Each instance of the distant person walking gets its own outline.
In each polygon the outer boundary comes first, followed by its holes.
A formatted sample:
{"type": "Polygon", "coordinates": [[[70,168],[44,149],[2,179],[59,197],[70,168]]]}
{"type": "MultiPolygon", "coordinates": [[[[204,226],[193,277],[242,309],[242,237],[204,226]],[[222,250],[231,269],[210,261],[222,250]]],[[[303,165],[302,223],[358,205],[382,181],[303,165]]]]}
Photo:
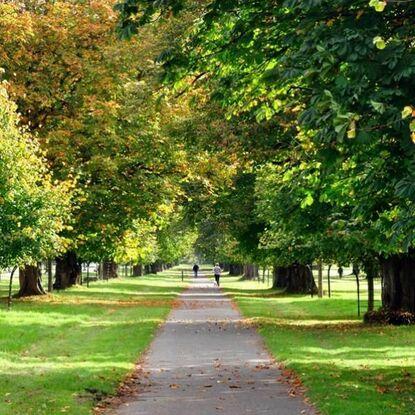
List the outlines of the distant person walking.
{"type": "Polygon", "coordinates": [[[215,264],[215,268],[214,266],[213,271],[216,283],[219,288],[220,285],[220,278],[222,270],[219,265],[220,264],[215,264]]]}
{"type": "Polygon", "coordinates": [[[194,277],[197,278],[198,276],[199,266],[196,264],[195,263],[193,267],[194,277]]]}

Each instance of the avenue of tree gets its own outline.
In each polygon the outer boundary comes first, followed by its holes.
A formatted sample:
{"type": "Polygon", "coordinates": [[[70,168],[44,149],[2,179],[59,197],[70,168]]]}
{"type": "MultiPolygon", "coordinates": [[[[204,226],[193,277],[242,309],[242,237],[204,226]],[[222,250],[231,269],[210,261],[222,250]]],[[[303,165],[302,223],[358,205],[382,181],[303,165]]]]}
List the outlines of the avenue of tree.
{"type": "Polygon", "coordinates": [[[369,287],[369,311],[373,310],[373,279],[382,277],[382,300],[385,310],[415,312],[415,54],[413,30],[415,2],[368,0],[158,0],[97,0],[92,2],[17,0],[0,4],[0,148],[0,267],[20,266],[21,295],[43,294],[37,262],[56,259],[55,287],[64,288],[79,282],[82,262],[103,262],[111,276],[116,276],[116,263],[134,263],[135,272],[156,271],[195,250],[203,258],[228,264],[231,273],[256,278],[259,265],[273,266],[274,286],[295,293],[317,292],[311,264],[353,264],[356,273],[363,270],[369,287]]]}

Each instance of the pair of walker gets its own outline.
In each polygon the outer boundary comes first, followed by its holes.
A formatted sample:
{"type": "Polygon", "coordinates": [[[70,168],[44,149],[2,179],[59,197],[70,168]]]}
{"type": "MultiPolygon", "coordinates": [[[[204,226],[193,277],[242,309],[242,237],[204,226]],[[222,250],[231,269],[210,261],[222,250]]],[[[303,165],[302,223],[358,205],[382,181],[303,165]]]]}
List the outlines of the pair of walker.
{"type": "MultiPolygon", "coordinates": [[[[219,265],[220,264],[215,264],[215,268],[214,266],[213,271],[214,276],[217,286],[221,285],[220,284],[220,278],[222,270],[219,265]]],[[[197,264],[194,264],[193,268],[194,278],[196,278],[198,277],[199,267],[197,264]]]]}

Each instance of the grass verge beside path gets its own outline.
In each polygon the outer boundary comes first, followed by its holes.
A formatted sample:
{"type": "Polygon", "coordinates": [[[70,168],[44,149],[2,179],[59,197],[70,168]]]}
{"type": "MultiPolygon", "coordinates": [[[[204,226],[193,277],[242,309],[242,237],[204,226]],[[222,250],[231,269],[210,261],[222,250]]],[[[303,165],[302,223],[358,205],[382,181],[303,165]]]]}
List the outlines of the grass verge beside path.
{"type": "MultiPolygon", "coordinates": [[[[297,373],[308,390],[307,394],[321,412],[328,415],[415,415],[415,327],[365,326],[356,316],[355,286],[351,280],[347,283],[344,279],[341,285],[334,284],[335,293],[332,298],[319,299],[302,296],[287,296],[272,290],[262,288],[259,283],[224,277],[222,285],[234,298],[245,317],[255,322],[269,349],[278,360],[297,373]],[[341,290],[335,290],[341,286],[341,290]]],[[[362,295],[363,303],[366,297],[362,295]]]]}
{"type": "MultiPolygon", "coordinates": [[[[97,395],[113,394],[122,379],[132,370],[140,354],[149,344],[157,327],[166,317],[173,304],[173,300],[186,284],[182,283],[178,273],[166,271],[160,275],[120,279],[91,283],[90,288],[76,287],[47,296],[14,301],[12,311],[6,312],[4,302],[0,302],[0,415],[24,415],[29,414],[56,415],[60,413],[77,415],[90,414],[97,395]]],[[[3,297],[5,287],[1,287],[3,297]]]]}

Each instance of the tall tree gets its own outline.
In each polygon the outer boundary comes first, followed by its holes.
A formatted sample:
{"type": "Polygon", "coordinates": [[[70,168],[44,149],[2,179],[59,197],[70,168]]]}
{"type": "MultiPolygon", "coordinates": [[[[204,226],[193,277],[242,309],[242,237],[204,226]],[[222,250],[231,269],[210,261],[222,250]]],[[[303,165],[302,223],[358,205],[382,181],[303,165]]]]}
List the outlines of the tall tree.
{"type": "Polygon", "coordinates": [[[68,250],[57,258],[57,271],[55,285],[63,288],[78,281],[80,273],[80,258],[112,261],[125,234],[139,218],[148,218],[165,199],[174,199],[176,190],[175,183],[176,164],[180,161],[180,150],[161,133],[159,126],[158,97],[153,95],[154,86],[157,82],[157,64],[149,55],[149,50],[157,49],[157,42],[166,42],[154,29],[148,30],[140,42],[121,42],[114,33],[115,14],[112,0],[105,0],[89,3],[77,3],[62,1],[43,3],[41,8],[12,4],[0,5],[8,17],[0,20],[0,40],[3,46],[0,58],[0,66],[5,68],[10,94],[16,98],[22,121],[38,134],[52,169],[54,177],[60,179],[76,177],[77,191],[73,203],[72,229],[65,231],[63,235],[68,241],[68,250]]]}
{"type": "MultiPolygon", "coordinates": [[[[255,119],[259,122],[275,120],[290,137],[291,148],[295,149],[295,142],[304,139],[317,148],[311,156],[305,153],[303,163],[324,163],[323,170],[332,165],[333,156],[343,161],[346,188],[353,193],[353,200],[347,199],[348,209],[340,209],[346,229],[352,228],[364,243],[371,262],[377,262],[386,281],[383,294],[384,303],[388,308],[415,311],[413,277],[409,266],[413,261],[414,234],[411,228],[414,197],[413,185],[414,157],[413,132],[415,128],[413,117],[414,62],[415,56],[411,34],[412,18],[415,7],[412,3],[397,2],[340,0],[331,1],[261,0],[253,2],[211,0],[203,4],[204,11],[180,49],[172,50],[165,60],[168,80],[173,80],[178,87],[192,84],[191,79],[202,81],[210,87],[212,98],[219,99],[232,116],[255,119]]],[[[157,3],[141,1],[122,3],[120,30],[128,35],[139,25],[147,22],[150,15],[186,9],[187,2],[177,0],[157,3]],[[142,18],[132,19],[133,13],[142,18]]],[[[320,202],[311,185],[304,203],[309,204],[301,218],[307,222],[307,211],[313,211],[320,202]]],[[[350,243],[347,256],[353,257],[359,244],[350,243]]],[[[298,226],[286,231],[286,238],[296,237],[298,226]]]]}
{"type": "Polygon", "coordinates": [[[15,104],[11,102],[4,87],[0,83],[0,241],[0,268],[27,264],[21,269],[20,278],[20,296],[44,294],[38,273],[32,271],[36,262],[50,257],[65,248],[66,241],[59,235],[65,230],[65,223],[69,214],[71,187],[70,183],[57,183],[53,181],[48,171],[44,157],[35,138],[20,128],[15,104]]]}

